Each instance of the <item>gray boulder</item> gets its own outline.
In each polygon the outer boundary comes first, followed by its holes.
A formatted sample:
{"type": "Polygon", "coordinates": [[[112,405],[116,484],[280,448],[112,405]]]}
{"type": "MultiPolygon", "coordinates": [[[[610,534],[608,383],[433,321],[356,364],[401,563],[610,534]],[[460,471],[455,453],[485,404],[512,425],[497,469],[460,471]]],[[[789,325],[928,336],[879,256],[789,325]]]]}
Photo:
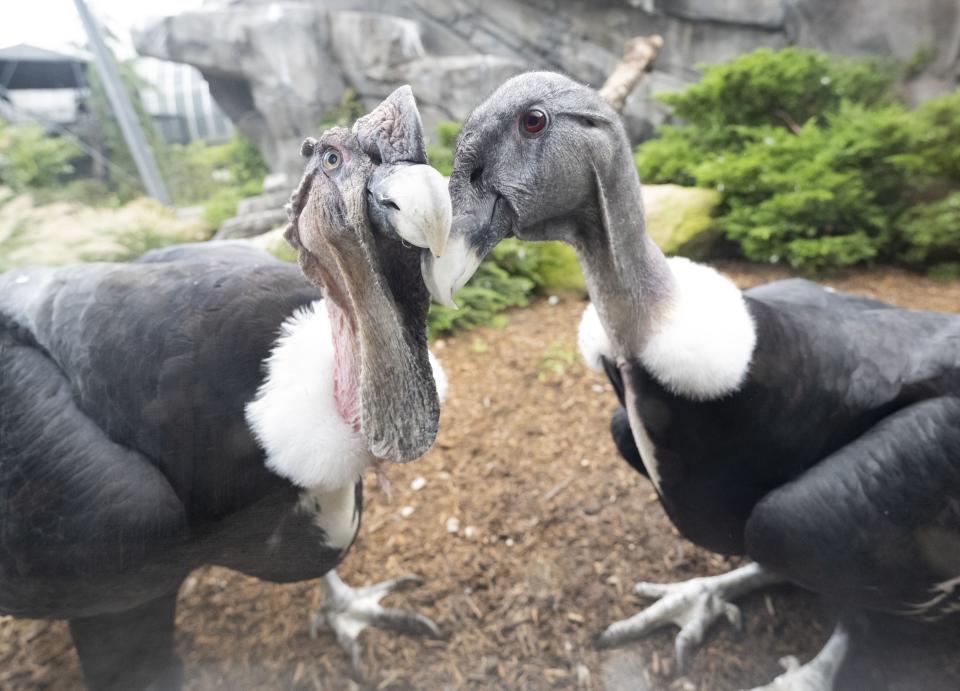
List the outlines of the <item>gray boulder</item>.
{"type": "Polygon", "coordinates": [[[956,88],[960,74],[960,4],[955,0],[431,0],[304,0],[299,2],[264,0],[219,0],[200,9],[157,21],[134,35],[139,52],[194,65],[203,72],[217,101],[266,157],[272,169],[297,179],[302,168],[298,155],[300,139],[312,133],[348,87],[370,108],[399,84],[410,83],[421,104],[428,132],[442,119],[461,119],[505,78],[530,69],[560,70],[587,84],[599,86],[616,63],[628,38],[659,33],[665,43],[653,72],[628,101],[623,115],[633,137],[641,138],[668,115],[652,94],[679,88],[698,79],[697,64],[721,62],[761,46],[780,47],[793,44],[847,54],[889,55],[906,60],[921,50],[935,49],[936,57],[910,85],[909,94],[917,100],[956,88]]]}

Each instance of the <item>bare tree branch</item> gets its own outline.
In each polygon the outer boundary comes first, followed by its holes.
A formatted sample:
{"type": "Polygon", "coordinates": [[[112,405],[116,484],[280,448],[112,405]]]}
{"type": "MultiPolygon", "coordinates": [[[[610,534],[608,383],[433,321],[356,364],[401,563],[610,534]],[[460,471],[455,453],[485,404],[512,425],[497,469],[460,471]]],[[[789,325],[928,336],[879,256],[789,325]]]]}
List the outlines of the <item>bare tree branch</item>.
{"type": "Polygon", "coordinates": [[[599,91],[599,95],[606,101],[618,112],[622,111],[627,98],[640,82],[644,74],[652,68],[652,64],[663,45],[663,39],[658,34],[646,37],[637,37],[629,40],[624,54],[599,91]]]}

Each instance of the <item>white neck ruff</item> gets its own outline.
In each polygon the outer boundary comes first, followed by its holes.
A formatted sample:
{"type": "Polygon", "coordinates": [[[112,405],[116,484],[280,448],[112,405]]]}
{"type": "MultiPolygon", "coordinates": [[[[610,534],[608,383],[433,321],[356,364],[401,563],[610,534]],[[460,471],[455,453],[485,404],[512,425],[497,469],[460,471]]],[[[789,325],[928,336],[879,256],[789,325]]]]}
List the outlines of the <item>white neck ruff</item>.
{"type": "MultiPolygon", "coordinates": [[[[318,491],[329,491],[352,485],[375,460],[361,435],[353,430],[338,414],[334,399],[334,344],[328,314],[322,301],[317,301],[299,310],[284,322],[281,333],[265,363],[266,377],[253,401],[246,405],[246,422],[266,453],[266,464],[269,469],[299,486],[318,491]]],[[[447,379],[441,366],[431,354],[430,359],[441,402],[446,396],[447,379]]]]}
{"type": "MultiPolygon", "coordinates": [[[[739,389],[748,373],[756,340],[755,326],[740,290],[729,280],[710,267],[679,257],[671,257],[667,261],[674,279],[674,289],[670,299],[639,356],[634,356],[656,380],[673,393],[695,400],[711,400],[723,397],[739,389]]],[[[596,310],[591,303],[585,311],[580,324],[578,339],[580,350],[587,364],[595,369],[601,369],[601,356],[617,361],[617,352],[603,328],[596,310]]]]}

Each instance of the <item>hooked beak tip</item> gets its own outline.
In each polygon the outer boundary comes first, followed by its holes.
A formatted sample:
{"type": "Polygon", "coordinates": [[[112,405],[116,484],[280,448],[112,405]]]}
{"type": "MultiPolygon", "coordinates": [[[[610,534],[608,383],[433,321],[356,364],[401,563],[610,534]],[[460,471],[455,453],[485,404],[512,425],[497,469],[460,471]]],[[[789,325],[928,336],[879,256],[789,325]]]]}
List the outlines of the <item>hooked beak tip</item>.
{"type": "Polygon", "coordinates": [[[379,205],[393,210],[394,230],[401,239],[420,248],[427,249],[438,259],[444,252],[451,227],[452,208],[445,180],[439,172],[424,163],[404,167],[392,174],[373,191],[374,198],[379,205]]]}
{"type": "Polygon", "coordinates": [[[447,235],[442,235],[439,237],[429,239],[429,248],[435,259],[439,259],[442,255],[446,245],[447,235]]]}

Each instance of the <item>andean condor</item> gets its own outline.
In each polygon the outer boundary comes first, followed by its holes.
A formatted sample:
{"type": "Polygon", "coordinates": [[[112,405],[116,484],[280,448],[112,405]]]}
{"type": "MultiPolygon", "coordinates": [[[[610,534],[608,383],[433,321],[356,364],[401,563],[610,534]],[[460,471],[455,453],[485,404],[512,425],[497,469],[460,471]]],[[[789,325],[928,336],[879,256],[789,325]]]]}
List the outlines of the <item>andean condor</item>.
{"type": "Polygon", "coordinates": [[[301,269],[236,243],[204,243],[153,251],[135,263],[13,270],[0,277],[0,612],[20,617],[67,618],[87,682],[96,689],[177,688],[183,671],[172,645],[177,589],[191,570],[211,563],[277,583],[324,577],[326,595],[322,615],[357,661],[359,632],[368,624],[435,635],[438,628],[425,617],[379,606],[380,597],[415,580],[410,576],[354,591],[333,572],[356,537],[361,517],[361,474],[374,463],[412,461],[427,451],[437,432],[443,373],[430,360],[425,332],[429,297],[420,277],[419,246],[440,250],[449,231],[450,207],[443,177],[427,165],[419,116],[409,87],[402,87],[350,129],[335,128],[303,145],[307,171],[292,198],[287,238],[298,250],[301,269]]]}
{"type": "MultiPolygon", "coordinates": [[[[605,369],[621,403],[612,420],[613,437],[625,458],[652,481],[668,515],[686,538],[717,553],[748,556],[753,562],[728,574],[669,585],[639,583],[637,593],[661,599],[633,618],[611,625],[600,639],[607,646],[630,640],[669,622],[681,626],[675,647],[681,664],[716,618],[740,619],[732,598],[763,585],[785,580],[835,600],[848,609],[862,608],[926,619],[940,618],[960,607],[960,315],[898,309],[877,301],[832,292],[806,280],[786,280],[742,292],[712,269],[681,258],[666,259],[645,231],[640,185],[627,137],[618,116],[594,91],[556,73],[529,73],[509,80],[471,114],[459,136],[450,186],[455,221],[445,252],[439,259],[423,255],[424,278],[438,300],[447,303],[497,241],[512,234],[524,240],[562,240],[575,247],[592,301],[579,329],[581,349],[590,364],[605,369]]],[[[829,687],[846,653],[850,628],[842,620],[829,643],[813,662],[777,678],[777,689],[829,687]]]]}

